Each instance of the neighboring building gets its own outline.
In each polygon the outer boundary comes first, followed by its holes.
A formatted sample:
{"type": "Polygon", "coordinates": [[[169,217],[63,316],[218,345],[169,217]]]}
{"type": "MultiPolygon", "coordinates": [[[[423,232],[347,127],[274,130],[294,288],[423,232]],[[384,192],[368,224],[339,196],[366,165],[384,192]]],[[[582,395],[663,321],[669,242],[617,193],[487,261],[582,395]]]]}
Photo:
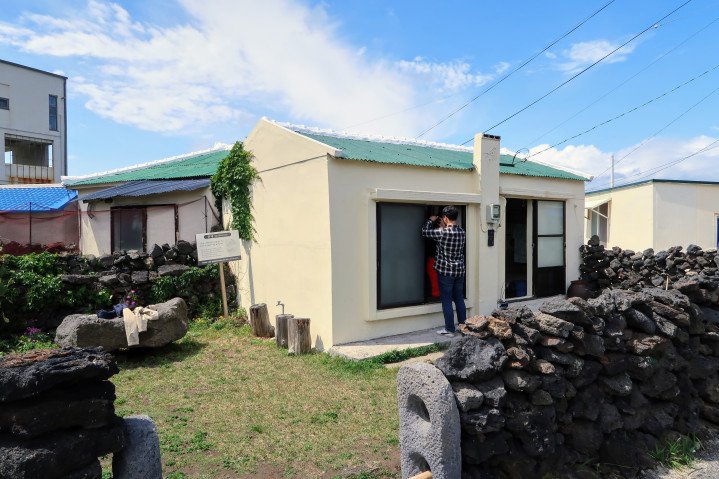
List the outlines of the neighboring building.
{"type": "Polygon", "coordinates": [[[4,164],[0,172],[0,184],[59,183],[62,176],[67,174],[66,88],[66,77],[6,61],[0,60],[0,134],[4,143],[4,164]]]}
{"type": "Polygon", "coordinates": [[[12,185],[0,187],[0,243],[16,242],[22,244],[34,244],[47,245],[60,243],[68,247],[72,245],[77,246],[79,238],[77,195],[76,191],[66,189],[59,183],[49,185],[12,185]]]}
{"type": "Polygon", "coordinates": [[[583,241],[584,183],[588,176],[543,164],[500,155],[500,137],[478,134],[473,149],[442,144],[344,137],[327,132],[287,127],[262,119],[243,144],[252,154],[261,178],[252,191],[257,242],[244,242],[243,259],[233,264],[244,307],[259,302],[269,304],[273,315],[282,311],[273,306],[280,300],[288,313],[310,318],[315,347],[322,350],[333,345],[442,326],[441,306],[432,288],[426,265],[435,252],[434,244],[421,238],[419,230],[426,219],[447,204],[457,205],[462,212],[461,221],[467,232],[467,274],[466,301],[470,315],[491,312],[500,299],[551,295],[565,292],[570,281],[578,278],[579,248],[583,241]],[[489,205],[501,205],[499,223],[488,223],[489,205]]]}
{"type": "Polygon", "coordinates": [[[655,179],[587,193],[585,206],[586,210],[585,240],[597,233],[602,244],[636,250],[652,248],[657,251],[678,245],[695,244],[705,248],[719,248],[719,182],[671,180],[655,179]]]}
{"type": "Polygon", "coordinates": [[[213,226],[219,224],[220,220],[210,188],[210,178],[215,172],[220,162],[230,152],[228,147],[197,152],[158,161],[91,175],[64,178],[65,186],[78,190],[80,205],[80,249],[83,254],[102,255],[121,250],[134,250],[145,251],[154,244],[175,244],[179,239],[194,242],[196,234],[209,231],[213,226]]]}

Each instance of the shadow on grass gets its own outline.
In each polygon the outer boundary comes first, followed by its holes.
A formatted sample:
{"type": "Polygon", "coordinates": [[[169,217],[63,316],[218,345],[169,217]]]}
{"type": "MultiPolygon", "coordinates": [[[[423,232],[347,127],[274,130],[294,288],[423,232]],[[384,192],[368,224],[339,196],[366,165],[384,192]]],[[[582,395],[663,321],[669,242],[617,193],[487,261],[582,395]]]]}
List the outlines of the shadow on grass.
{"type": "Polygon", "coordinates": [[[177,362],[180,362],[196,355],[206,347],[206,344],[191,338],[186,337],[180,343],[172,343],[161,348],[141,348],[124,350],[115,353],[118,365],[122,369],[149,368],[160,367],[177,362]]]}

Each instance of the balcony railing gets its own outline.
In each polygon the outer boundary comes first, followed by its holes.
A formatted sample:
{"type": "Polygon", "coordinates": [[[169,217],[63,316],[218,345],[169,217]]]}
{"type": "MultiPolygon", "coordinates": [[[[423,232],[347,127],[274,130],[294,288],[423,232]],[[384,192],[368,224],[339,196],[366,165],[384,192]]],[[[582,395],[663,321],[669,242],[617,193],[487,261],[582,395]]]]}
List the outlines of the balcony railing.
{"type": "Polygon", "coordinates": [[[17,164],[10,164],[5,166],[6,177],[10,183],[51,183],[55,180],[53,167],[49,167],[17,164]]]}

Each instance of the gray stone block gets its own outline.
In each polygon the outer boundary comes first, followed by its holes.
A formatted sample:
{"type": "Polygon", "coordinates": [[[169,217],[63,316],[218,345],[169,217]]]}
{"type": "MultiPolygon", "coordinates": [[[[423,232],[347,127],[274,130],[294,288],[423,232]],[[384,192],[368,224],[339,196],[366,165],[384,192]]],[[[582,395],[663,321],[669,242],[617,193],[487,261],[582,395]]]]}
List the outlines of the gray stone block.
{"type": "Polygon", "coordinates": [[[400,422],[400,446],[402,477],[406,479],[430,469],[435,479],[455,479],[461,477],[461,441],[460,419],[453,389],[441,371],[432,365],[424,363],[404,365],[398,373],[397,381],[400,422]]]}
{"type": "Polygon", "coordinates": [[[162,479],[162,468],[158,434],[154,423],[151,418],[145,415],[124,417],[126,444],[124,450],[114,453],[112,466],[114,479],[162,479]]]}
{"type": "MultiPolygon", "coordinates": [[[[107,351],[112,351],[128,348],[123,318],[105,319],[100,319],[95,315],[71,315],[66,317],[56,331],[55,342],[64,347],[92,347],[101,346],[107,351]]],[[[186,302],[181,298],[174,298],[166,302],[148,306],[158,312],[158,319],[148,321],[147,331],[139,333],[140,344],[134,347],[162,347],[185,336],[188,328],[188,314],[186,302]]]]}

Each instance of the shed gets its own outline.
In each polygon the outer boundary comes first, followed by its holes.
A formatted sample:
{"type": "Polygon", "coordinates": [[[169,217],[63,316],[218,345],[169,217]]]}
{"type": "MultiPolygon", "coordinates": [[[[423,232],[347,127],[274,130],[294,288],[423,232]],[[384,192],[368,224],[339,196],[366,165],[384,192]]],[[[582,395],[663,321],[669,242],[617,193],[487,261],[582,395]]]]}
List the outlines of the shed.
{"type": "Polygon", "coordinates": [[[83,254],[102,255],[121,250],[147,250],[154,244],[174,244],[180,239],[193,242],[197,233],[207,232],[220,221],[214,198],[210,190],[210,178],[215,172],[219,164],[229,153],[229,146],[212,149],[85,176],[64,178],[65,185],[78,191],[80,206],[80,249],[83,254]]]}
{"type": "Polygon", "coordinates": [[[48,244],[78,245],[78,228],[77,191],[66,189],[60,184],[37,185],[37,184],[0,186],[0,243],[16,242],[21,244],[50,245],[48,244]]]}
{"type": "Polygon", "coordinates": [[[586,197],[585,240],[597,234],[602,244],[641,251],[651,247],[657,251],[674,246],[686,246],[694,244],[706,249],[719,247],[719,182],[661,179],[654,179],[588,192],[586,197]]]}

